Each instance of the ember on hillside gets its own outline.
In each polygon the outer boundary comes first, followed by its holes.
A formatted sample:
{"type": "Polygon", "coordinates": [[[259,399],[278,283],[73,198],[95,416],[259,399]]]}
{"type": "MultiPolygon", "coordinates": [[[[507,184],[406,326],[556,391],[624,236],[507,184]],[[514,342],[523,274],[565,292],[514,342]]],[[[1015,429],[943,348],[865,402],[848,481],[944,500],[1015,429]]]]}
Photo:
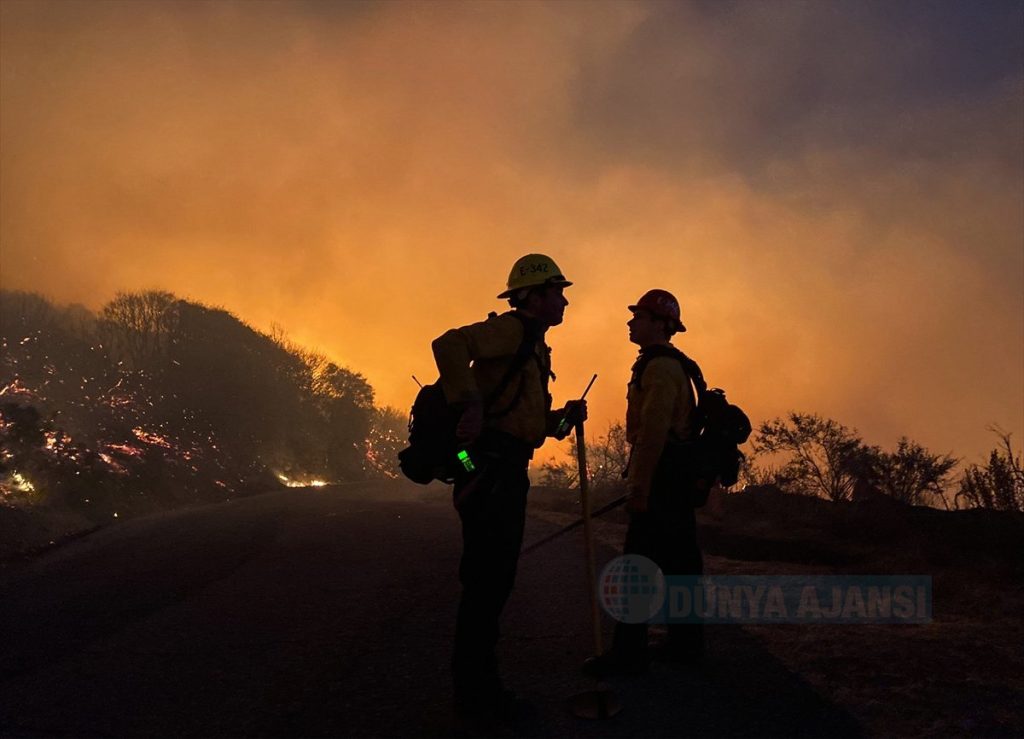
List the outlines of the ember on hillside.
{"type": "Polygon", "coordinates": [[[183,300],[164,292],[120,294],[95,315],[80,307],[59,307],[32,293],[0,292],[0,442],[0,504],[8,506],[48,505],[68,507],[100,517],[156,509],[181,503],[220,500],[250,489],[274,485],[307,486],[374,476],[394,476],[391,459],[404,437],[404,421],[396,411],[374,407],[374,391],[363,376],[289,342],[285,336],[260,333],[226,311],[183,300]]]}

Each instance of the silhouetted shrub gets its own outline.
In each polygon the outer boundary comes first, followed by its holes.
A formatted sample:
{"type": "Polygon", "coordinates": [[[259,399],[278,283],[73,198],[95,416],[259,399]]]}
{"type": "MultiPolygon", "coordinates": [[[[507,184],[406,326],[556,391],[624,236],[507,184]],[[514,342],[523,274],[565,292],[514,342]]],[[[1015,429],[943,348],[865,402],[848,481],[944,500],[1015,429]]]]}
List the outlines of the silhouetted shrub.
{"type": "MultiPolygon", "coordinates": [[[[623,475],[629,462],[629,448],[626,441],[625,428],[622,423],[616,422],[609,425],[607,432],[601,436],[586,439],[586,451],[589,485],[595,491],[615,490],[623,485],[623,475]]],[[[540,466],[539,484],[555,488],[569,489],[578,487],[579,483],[576,436],[574,432],[568,439],[568,460],[557,462],[552,458],[540,466]]]]}
{"type": "Polygon", "coordinates": [[[375,408],[372,418],[366,456],[367,464],[367,474],[372,477],[381,478],[395,478],[399,476],[398,453],[408,445],[408,415],[392,407],[375,408]]]}
{"type": "Polygon", "coordinates": [[[865,456],[865,474],[867,482],[884,495],[899,502],[914,505],[929,504],[938,499],[946,508],[950,508],[945,492],[949,482],[949,477],[958,460],[948,455],[934,455],[919,444],[904,437],[899,440],[897,449],[890,454],[872,446],[865,456]]]}
{"type": "Polygon", "coordinates": [[[992,429],[1000,438],[1001,445],[991,451],[987,463],[983,466],[972,464],[964,471],[956,497],[957,502],[970,507],[1023,512],[1024,508],[1024,472],[1020,454],[1014,454],[1011,443],[1011,434],[997,429],[992,429]]]}
{"type": "Polygon", "coordinates": [[[834,502],[844,501],[852,499],[858,478],[863,475],[867,448],[856,433],[836,421],[811,414],[791,413],[786,420],[776,419],[762,423],[757,432],[753,446],[755,452],[788,455],[774,482],[790,492],[823,497],[834,502]]]}
{"type": "Polygon", "coordinates": [[[776,419],[762,424],[755,438],[755,453],[783,454],[782,466],[761,468],[752,462],[744,469],[744,479],[752,485],[775,485],[790,492],[819,496],[837,502],[882,495],[898,502],[914,505],[942,502],[946,509],[950,506],[945,494],[956,459],[948,455],[935,455],[919,444],[903,436],[894,452],[887,452],[878,447],[866,445],[856,432],[833,420],[810,414],[791,413],[786,420],[776,419]]]}

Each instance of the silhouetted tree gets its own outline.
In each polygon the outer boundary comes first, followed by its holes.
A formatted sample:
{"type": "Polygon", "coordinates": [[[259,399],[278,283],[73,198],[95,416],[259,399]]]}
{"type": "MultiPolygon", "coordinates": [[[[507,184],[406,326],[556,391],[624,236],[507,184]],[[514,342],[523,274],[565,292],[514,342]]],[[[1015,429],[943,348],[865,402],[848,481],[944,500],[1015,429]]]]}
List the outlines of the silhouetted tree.
{"type": "Polygon", "coordinates": [[[756,453],[778,453],[789,455],[779,472],[779,477],[789,491],[810,495],[817,495],[836,502],[851,500],[859,476],[863,476],[866,459],[864,443],[856,433],[835,421],[811,414],[790,413],[787,420],[777,419],[765,422],[758,429],[753,446],[756,453]]]}
{"type": "Polygon", "coordinates": [[[948,455],[934,455],[918,443],[904,437],[899,440],[897,449],[889,454],[873,446],[866,450],[865,459],[866,464],[865,477],[881,493],[903,503],[914,505],[927,504],[929,495],[939,498],[948,510],[950,506],[945,496],[950,474],[959,460],[948,455]]]}
{"type": "Polygon", "coordinates": [[[396,452],[406,442],[405,416],[392,408],[376,409],[373,388],[363,375],[335,363],[322,354],[291,344],[279,328],[269,335],[253,329],[228,311],[182,300],[165,291],[119,293],[97,317],[81,306],[57,307],[35,294],[0,290],[0,440],[0,498],[38,492],[34,500],[71,506],[96,515],[222,497],[249,481],[267,479],[270,471],[296,479],[351,480],[373,475],[394,475],[396,452]]]}
{"type": "Polygon", "coordinates": [[[295,378],[302,375],[304,365],[301,360],[227,311],[189,303],[182,303],[177,306],[178,319],[161,401],[162,421],[181,431],[213,436],[222,451],[246,467],[245,459],[279,468],[293,458],[295,448],[302,447],[306,436],[314,436],[315,413],[295,378]]]}
{"type": "Polygon", "coordinates": [[[781,488],[787,481],[780,468],[769,464],[760,464],[757,460],[756,455],[752,453],[745,455],[741,462],[740,473],[740,479],[744,487],[758,487],[775,486],[781,488]]]}
{"type": "Polygon", "coordinates": [[[177,324],[177,308],[179,301],[173,294],[163,291],[148,291],[136,293],[119,292],[114,299],[101,309],[100,333],[107,343],[115,360],[125,362],[129,369],[146,369],[151,370],[165,366],[172,334],[177,324]]]}
{"type": "Polygon", "coordinates": [[[539,485],[562,489],[574,489],[579,487],[578,480],[578,473],[576,464],[563,461],[557,463],[553,457],[540,466],[539,485]]]}
{"type": "Polygon", "coordinates": [[[368,446],[374,409],[374,390],[363,375],[334,363],[321,353],[305,349],[292,343],[278,326],[269,338],[297,361],[289,370],[293,383],[300,391],[303,422],[295,427],[293,435],[292,456],[298,467],[333,480],[358,479],[368,472],[368,446]]]}
{"type": "Polygon", "coordinates": [[[374,407],[374,391],[372,387],[363,375],[359,373],[346,368],[340,367],[332,362],[328,362],[323,368],[314,375],[313,390],[315,394],[335,400],[343,401],[363,411],[371,411],[374,407]]]}
{"type": "Polygon", "coordinates": [[[324,431],[320,441],[325,445],[324,454],[328,461],[327,472],[333,479],[356,479],[366,474],[368,445],[374,409],[374,391],[363,375],[327,361],[320,363],[312,374],[311,388],[313,393],[313,401],[320,413],[324,424],[324,431]]]}
{"type": "Polygon", "coordinates": [[[374,409],[366,452],[367,474],[372,477],[396,478],[400,473],[397,456],[399,452],[407,446],[408,438],[408,416],[392,406],[374,409]]]}
{"type": "Polygon", "coordinates": [[[999,436],[1001,444],[991,451],[987,463],[983,466],[972,464],[964,471],[956,497],[957,504],[963,503],[968,507],[1024,512],[1024,470],[1020,454],[1014,454],[1011,442],[1011,434],[994,427],[992,431],[999,436]]]}
{"type": "Polygon", "coordinates": [[[55,307],[39,295],[10,291],[0,291],[0,389],[20,395],[20,402],[31,402],[44,418],[55,420],[60,427],[77,437],[94,435],[103,409],[103,396],[117,383],[119,374],[97,336],[95,322],[82,306],[66,308],[55,307]]]}
{"type": "MultiPolygon", "coordinates": [[[[593,439],[587,438],[586,442],[588,481],[595,491],[606,491],[622,486],[622,476],[628,464],[629,450],[625,434],[625,428],[622,423],[616,422],[610,424],[606,433],[593,439]]],[[[577,488],[579,483],[576,436],[574,432],[568,439],[568,460],[557,462],[553,458],[540,466],[540,484],[560,488],[577,488]]]]}
{"type": "MultiPolygon", "coordinates": [[[[623,474],[626,470],[629,460],[629,447],[627,443],[624,425],[618,421],[610,424],[606,433],[596,439],[596,443],[586,443],[588,474],[597,490],[622,486],[623,482],[623,474]]],[[[575,434],[573,434],[572,452],[575,456],[575,434]]]]}

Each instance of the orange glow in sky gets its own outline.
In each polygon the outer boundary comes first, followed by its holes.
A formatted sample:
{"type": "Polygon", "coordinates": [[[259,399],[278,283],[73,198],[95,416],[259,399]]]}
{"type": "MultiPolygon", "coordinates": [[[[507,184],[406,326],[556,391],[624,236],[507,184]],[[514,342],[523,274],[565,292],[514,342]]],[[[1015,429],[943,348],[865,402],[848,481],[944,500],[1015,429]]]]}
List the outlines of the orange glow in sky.
{"type": "Polygon", "coordinates": [[[624,416],[626,379],[636,348],[627,342],[627,305],[652,286],[677,294],[689,330],[678,342],[755,422],[795,410],[821,413],[859,430],[868,442],[891,448],[901,435],[975,462],[994,445],[993,422],[1024,438],[1024,121],[1020,48],[998,34],[1020,36],[1019,4],[991,5],[992,21],[950,48],[944,23],[874,14],[867,5],[764,3],[731,5],[633,2],[329,3],[5,2],[0,5],[0,283],[97,309],[119,290],[159,289],[228,309],[261,331],[279,323],[292,338],[368,376],[381,403],[407,409],[417,389],[409,375],[434,380],[430,341],[449,327],[482,319],[495,309],[512,261],[528,251],[548,252],[572,281],[565,323],[551,331],[557,405],[580,393],[593,373],[600,375],[589,397],[595,434],[624,416]]]}

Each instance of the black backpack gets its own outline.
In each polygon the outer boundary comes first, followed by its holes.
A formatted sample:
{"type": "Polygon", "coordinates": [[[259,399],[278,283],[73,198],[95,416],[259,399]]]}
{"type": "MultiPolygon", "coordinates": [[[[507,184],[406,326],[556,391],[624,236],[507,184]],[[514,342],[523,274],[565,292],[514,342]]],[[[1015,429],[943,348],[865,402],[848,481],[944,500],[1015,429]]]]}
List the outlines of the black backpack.
{"type": "MultiPolygon", "coordinates": [[[[420,388],[413,404],[409,422],[409,446],[398,454],[400,469],[406,477],[419,484],[427,484],[436,479],[446,483],[453,483],[457,474],[465,469],[458,457],[459,449],[456,440],[456,429],[462,410],[450,406],[445,397],[440,380],[420,388]]],[[[506,373],[484,402],[485,416],[491,418],[507,415],[517,404],[523,392],[522,383],[507,407],[496,413],[487,412],[535,353],[536,344],[540,336],[519,313],[510,312],[524,323],[523,338],[506,373]]]]}
{"type": "Polygon", "coordinates": [[[699,507],[705,503],[710,486],[716,483],[724,487],[729,487],[737,482],[744,455],[738,447],[749,439],[752,428],[748,417],[740,408],[727,400],[723,389],[709,388],[697,363],[675,347],[660,345],[654,345],[643,350],[634,368],[635,381],[640,384],[646,364],[656,357],[667,356],[677,359],[697,391],[697,426],[699,433],[695,440],[681,441],[671,438],[666,449],[670,460],[691,483],[702,478],[709,486],[695,492],[694,506],[699,507]]]}

